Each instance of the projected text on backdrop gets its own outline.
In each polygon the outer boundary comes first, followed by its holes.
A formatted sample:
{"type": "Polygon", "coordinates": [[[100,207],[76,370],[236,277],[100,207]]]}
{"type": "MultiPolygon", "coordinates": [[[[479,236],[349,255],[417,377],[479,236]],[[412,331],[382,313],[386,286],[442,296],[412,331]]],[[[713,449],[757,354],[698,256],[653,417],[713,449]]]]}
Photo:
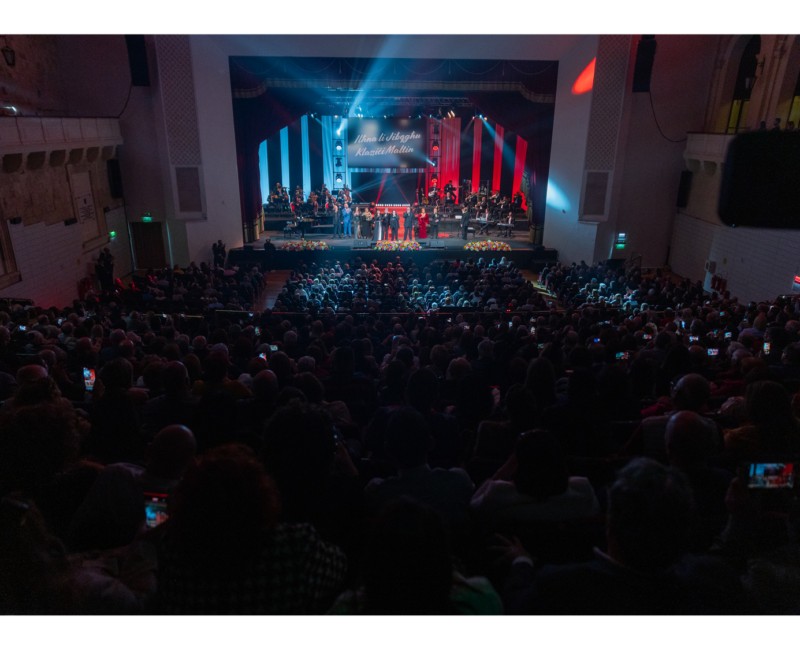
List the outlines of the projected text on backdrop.
{"type": "Polygon", "coordinates": [[[426,151],[425,122],[421,119],[351,119],[348,124],[348,166],[356,168],[411,168],[424,167],[427,163],[426,151]]]}

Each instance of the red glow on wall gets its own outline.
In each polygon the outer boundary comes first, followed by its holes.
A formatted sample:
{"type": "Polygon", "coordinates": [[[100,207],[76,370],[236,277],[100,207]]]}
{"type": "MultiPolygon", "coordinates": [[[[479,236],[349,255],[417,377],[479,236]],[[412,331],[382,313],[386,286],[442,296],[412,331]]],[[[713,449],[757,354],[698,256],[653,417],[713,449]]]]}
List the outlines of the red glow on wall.
{"type": "Polygon", "coordinates": [[[592,90],[595,70],[596,57],[589,64],[577,78],[572,88],[572,94],[579,95],[592,90]]]}

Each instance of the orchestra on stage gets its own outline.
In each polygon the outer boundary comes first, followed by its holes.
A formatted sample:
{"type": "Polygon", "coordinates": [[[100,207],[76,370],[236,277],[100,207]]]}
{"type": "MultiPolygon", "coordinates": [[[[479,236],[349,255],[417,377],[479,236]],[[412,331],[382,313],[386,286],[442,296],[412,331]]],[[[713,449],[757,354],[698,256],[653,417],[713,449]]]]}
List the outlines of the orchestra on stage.
{"type": "Polygon", "coordinates": [[[437,238],[445,231],[454,232],[446,236],[467,239],[470,232],[477,236],[514,237],[515,217],[522,212],[522,195],[518,191],[512,198],[501,196],[498,190],[490,191],[483,185],[474,192],[469,181],[456,187],[451,180],[440,190],[435,178],[427,192],[422,188],[418,189],[415,203],[411,206],[379,207],[374,203],[366,204],[353,201],[350,188],[346,185],[333,194],[323,183],[320,189],[311,191],[307,198],[301,186],[297,186],[290,200],[289,188],[277,183],[263,207],[265,219],[284,222],[284,235],[304,237],[330,233],[334,239],[397,240],[413,240],[437,238]]]}

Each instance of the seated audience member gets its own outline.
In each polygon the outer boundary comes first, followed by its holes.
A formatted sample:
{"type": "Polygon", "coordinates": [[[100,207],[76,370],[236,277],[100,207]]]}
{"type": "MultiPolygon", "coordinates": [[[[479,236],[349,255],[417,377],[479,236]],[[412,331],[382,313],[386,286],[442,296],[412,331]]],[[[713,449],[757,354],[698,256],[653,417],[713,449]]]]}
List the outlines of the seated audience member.
{"type": "Polygon", "coordinates": [[[77,551],[119,548],[130,544],[138,533],[142,532],[145,522],[143,504],[147,493],[165,494],[170,495],[195,455],[196,443],[192,432],[184,426],[172,425],[160,431],[145,450],[145,467],[124,463],[108,465],[102,471],[95,481],[72,519],[69,543],[71,549],[77,551]]]}
{"type": "MultiPolygon", "coordinates": [[[[643,455],[661,461],[666,461],[665,433],[670,417],[675,413],[681,411],[691,411],[699,414],[703,411],[710,396],[710,383],[703,377],[696,374],[688,374],[681,378],[675,385],[672,390],[671,410],[663,415],[645,418],[641,423],[631,438],[618,452],[618,456],[643,455]]],[[[712,421],[706,420],[711,426],[717,427],[712,421]]]]}
{"type": "Polygon", "coordinates": [[[586,478],[569,476],[560,446],[549,432],[541,430],[530,430],[520,436],[513,454],[504,467],[492,478],[478,488],[471,500],[471,509],[479,520],[490,524],[499,520],[510,521],[550,521],[580,519],[599,514],[600,508],[592,486],[586,478]]]}
{"type": "Polygon", "coordinates": [[[380,511],[373,525],[363,560],[358,589],[347,591],[338,597],[329,614],[419,615],[470,614],[502,614],[502,602],[487,579],[480,577],[466,578],[455,570],[446,530],[436,512],[405,497],[386,504],[380,511]]]}
{"type": "Polygon", "coordinates": [[[141,433],[140,411],[131,391],[133,385],[131,364],[125,359],[115,359],[104,366],[100,374],[100,379],[95,386],[91,433],[89,441],[89,451],[107,463],[139,460],[144,450],[144,439],[141,433]]]}
{"type": "Polygon", "coordinates": [[[158,591],[154,610],[163,614],[306,614],[318,612],[330,603],[345,574],[346,558],[337,547],[322,541],[310,524],[279,524],[280,498],[275,484],[252,453],[242,446],[231,445],[217,448],[190,465],[174,492],[169,519],[162,526],[166,529],[158,547],[158,591]]]}
{"type": "Polygon", "coordinates": [[[745,396],[745,408],[747,424],[735,429],[729,429],[724,432],[725,451],[729,454],[734,462],[748,462],[756,460],[775,460],[781,458],[796,458],[800,452],[800,422],[792,412],[789,394],[781,384],[771,381],[759,381],[748,386],[745,396]]]}
{"type": "Polygon", "coordinates": [[[345,403],[340,401],[334,402],[327,402],[323,400],[324,392],[324,387],[319,379],[315,375],[310,372],[305,372],[297,375],[294,381],[294,386],[302,391],[307,398],[309,403],[318,405],[327,411],[334,421],[343,422],[351,422],[351,417],[349,411],[345,403]]]}
{"type": "Polygon", "coordinates": [[[408,496],[431,507],[439,513],[449,525],[463,524],[467,518],[470,499],[474,491],[474,486],[464,470],[457,468],[449,469],[431,469],[427,461],[429,453],[436,444],[426,420],[414,409],[405,407],[396,410],[388,420],[385,443],[387,455],[397,466],[397,476],[385,479],[375,478],[366,487],[367,502],[376,510],[393,499],[403,496],[408,496]]]}
{"type": "Polygon", "coordinates": [[[80,558],[69,556],[62,542],[52,534],[37,507],[33,501],[12,495],[0,498],[0,613],[7,615],[126,614],[142,613],[142,607],[136,596],[120,581],[82,562],[80,558]]]}
{"type": "Polygon", "coordinates": [[[504,590],[505,607],[510,613],[593,615],[706,613],[740,611],[742,604],[742,590],[737,573],[720,561],[708,558],[682,558],[688,548],[693,501],[691,488],[685,475],[675,468],[667,468],[650,459],[636,459],[627,465],[609,491],[607,535],[607,554],[597,550],[593,561],[577,564],[543,566],[535,572],[533,561],[521,546],[513,541],[501,540],[506,558],[514,560],[504,590]]]}
{"type": "Polygon", "coordinates": [[[43,365],[35,363],[23,366],[16,372],[16,383],[17,387],[14,396],[5,400],[0,408],[0,413],[11,412],[16,406],[15,398],[21,399],[23,403],[32,404],[42,401],[50,401],[50,399],[60,397],[60,392],[57,397],[54,393],[59,391],[48,377],[48,369],[43,365]]]}
{"type": "Polygon", "coordinates": [[[252,398],[240,401],[237,405],[240,427],[256,434],[260,437],[265,423],[275,412],[277,399],[279,391],[278,381],[274,373],[270,370],[261,370],[253,379],[252,398]]]}
{"type": "Polygon", "coordinates": [[[74,409],[55,404],[20,407],[0,421],[0,494],[16,493],[35,500],[51,531],[60,536],[66,535],[70,520],[97,476],[100,468],[97,464],[79,462],[82,431],[85,427],[74,409]]]}
{"type": "Polygon", "coordinates": [[[143,426],[147,432],[156,432],[170,425],[182,425],[187,426],[191,423],[195,409],[199,401],[197,397],[191,395],[188,371],[181,361],[172,361],[161,370],[161,378],[164,394],[149,400],[144,408],[143,417],[143,426]]]}
{"type": "Polygon", "coordinates": [[[665,444],[669,465],[679,469],[686,475],[692,488],[698,521],[698,526],[692,547],[707,551],[715,536],[721,532],[727,522],[727,511],[725,507],[725,499],[729,486],[734,475],[726,470],[709,466],[709,462],[718,450],[718,433],[716,427],[706,419],[691,411],[680,411],[671,416],[665,432],[665,444]]]}
{"type": "Polygon", "coordinates": [[[363,492],[357,471],[330,415],[322,407],[292,399],[286,406],[279,408],[263,428],[264,441],[261,454],[266,469],[275,482],[281,495],[282,511],[281,521],[289,523],[312,523],[325,539],[332,539],[346,545],[355,525],[364,511],[363,492]]]}
{"type": "Polygon", "coordinates": [[[217,391],[221,391],[230,395],[235,399],[245,399],[253,396],[251,392],[238,380],[229,379],[227,375],[231,362],[224,352],[212,351],[206,358],[203,365],[204,371],[203,379],[196,382],[192,389],[193,394],[202,397],[217,391]]]}

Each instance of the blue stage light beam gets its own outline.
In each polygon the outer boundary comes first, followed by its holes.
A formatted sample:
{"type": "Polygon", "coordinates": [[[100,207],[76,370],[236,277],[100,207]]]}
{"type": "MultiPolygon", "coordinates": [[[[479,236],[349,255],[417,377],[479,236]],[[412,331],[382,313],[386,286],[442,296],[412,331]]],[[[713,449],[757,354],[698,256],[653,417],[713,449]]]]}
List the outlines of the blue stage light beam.
{"type": "Polygon", "coordinates": [[[552,179],[548,179],[548,182],[546,198],[546,204],[551,207],[558,210],[568,210],[570,207],[570,203],[566,195],[552,179]]]}
{"type": "Polygon", "coordinates": [[[305,197],[309,197],[311,190],[310,167],[310,150],[308,124],[308,116],[304,115],[301,119],[302,156],[303,180],[303,189],[305,197]]]}
{"type": "Polygon", "coordinates": [[[267,141],[265,140],[259,145],[259,158],[260,180],[262,199],[262,203],[266,203],[270,193],[269,171],[267,153],[267,141]]]}
{"type": "Polygon", "coordinates": [[[289,154],[288,131],[288,127],[284,127],[280,132],[281,152],[281,173],[282,177],[281,184],[285,187],[289,187],[290,180],[289,169],[289,154]]]}

